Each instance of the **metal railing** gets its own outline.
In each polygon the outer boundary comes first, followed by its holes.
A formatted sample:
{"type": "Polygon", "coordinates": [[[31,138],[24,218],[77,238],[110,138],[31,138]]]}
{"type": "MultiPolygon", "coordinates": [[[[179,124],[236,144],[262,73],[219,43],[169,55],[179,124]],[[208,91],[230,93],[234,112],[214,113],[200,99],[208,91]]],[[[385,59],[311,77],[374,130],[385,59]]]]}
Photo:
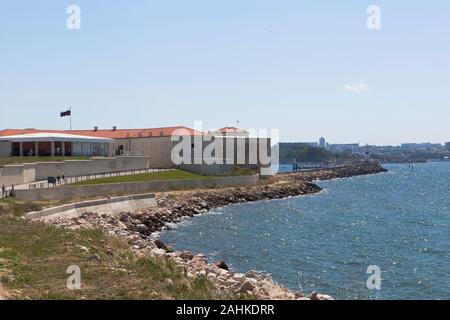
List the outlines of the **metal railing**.
{"type": "Polygon", "coordinates": [[[61,177],[63,176],[55,177],[50,177],[55,179],[55,183],[50,183],[47,181],[38,182],[29,184],[29,189],[42,189],[61,186],[68,185],[90,180],[110,178],[116,177],[137,175],[138,174],[152,173],[169,171],[174,169],[166,169],[158,168],[156,169],[139,169],[123,171],[119,171],[100,173],[91,174],[79,176],[61,177]]]}
{"type": "Polygon", "coordinates": [[[3,191],[0,192],[0,199],[12,197],[14,197],[14,191],[10,189],[6,189],[3,193],[3,191]]]}

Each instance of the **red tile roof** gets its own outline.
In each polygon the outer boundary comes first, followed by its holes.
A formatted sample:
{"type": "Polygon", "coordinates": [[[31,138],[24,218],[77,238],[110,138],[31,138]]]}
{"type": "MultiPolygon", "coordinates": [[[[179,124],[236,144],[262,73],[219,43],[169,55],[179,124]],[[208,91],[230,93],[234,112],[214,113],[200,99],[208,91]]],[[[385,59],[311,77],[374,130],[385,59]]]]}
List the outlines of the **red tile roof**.
{"type": "Polygon", "coordinates": [[[88,136],[105,138],[116,139],[137,138],[156,137],[165,136],[163,137],[171,136],[177,130],[184,130],[191,135],[202,135],[203,133],[187,127],[181,126],[174,127],[157,128],[137,129],[123,129],[111,130],[113,129],[105,130],[67,130],[43,130],[31,128],[27,129],[6,129],[0,131],[0,137],[25,134],[40,133],[62,133],[88,136]]]}
{"type": "Polygon", "coordinates": [[[227,133],[244,133],[248,131],[235,127],[225,127],[220,129],[219,128],[218,132],[227,133]]]}

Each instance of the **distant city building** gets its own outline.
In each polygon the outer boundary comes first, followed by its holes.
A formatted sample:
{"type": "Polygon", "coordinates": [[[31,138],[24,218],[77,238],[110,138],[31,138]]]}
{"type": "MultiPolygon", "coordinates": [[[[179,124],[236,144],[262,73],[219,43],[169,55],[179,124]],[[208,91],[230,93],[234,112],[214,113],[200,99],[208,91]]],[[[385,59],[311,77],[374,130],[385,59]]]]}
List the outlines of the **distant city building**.
{"type": "Polygon", "coordinates": [[[289,142],[287,143],[280,143],[280,146],[288,147],[293,148],[291,147],[303,146],[318,147],[319,145],[319,143],[317,142],[289,142]]]}
{"type": "Polygon", "coordinates": [[[304,144],[311,147],[319,147],[319,146],[318,142],[305,142],[304,144]]]}
{"type": "Polygon", "coordinates": [[[323,137],[322,136],[319,140],[319,147],[324,148],[326,148],[326,139],[323,137]]]}
{"type": "Polygon", "coordinates": [[[317,148],[319,147],[319,143],[315,142],[301,142],[298,144],[311,147],[317,148]]]}
{"type": "Polygon", "coordinates": [[[328,149],[333,152],[344,152],[348,153],[357,154],[361,152],[361,148],[359,144],[360,143],[354,143],[350,144],[333,144],[329,145],[328,149]]]}
{"type": "Polygon", "coordinates": [[[249,137],[249,135],[250,135],[248,131],[238,128],[234,127],[225,127],[215,131],[208,131],[208,134],[211,134],[215,136],[219,136],[236,137],[249,137]]]}
{"type": "Polygon", "coordinates": [[[446,142],[445,145],[445,149],[446,151],[450,151],[450,142],[446,142]]]}
{"type": "Polygon", "coordinates": [[[432,149],[434,148],[438,149],[442,149],[444,147],[440,144],[435,144],[428,142],[424,143],[407,143],[401,144],[401,148],[404,149],[410,150],[427,149],[432,149]]]}

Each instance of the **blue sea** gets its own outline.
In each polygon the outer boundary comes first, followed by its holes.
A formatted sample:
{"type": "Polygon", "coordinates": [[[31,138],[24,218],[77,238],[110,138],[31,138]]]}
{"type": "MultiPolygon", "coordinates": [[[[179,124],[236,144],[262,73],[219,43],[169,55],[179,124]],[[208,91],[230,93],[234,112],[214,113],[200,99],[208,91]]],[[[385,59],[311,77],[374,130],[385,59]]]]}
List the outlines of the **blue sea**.
{"type": "Polygon", "coordinates": [[[315,291],[332,295],[338,299],[450,299],[450,163],[416,164],[412,170],[408,165],[384,165],[390,172],[381,174],[318,182],[324,191],[315,195],[229,206],[185,221],[162,233],[161,238],[178,250],[187,250],[206,254],[211,261],[224,259],[236,273],[257,270],[271,274],[275,281],[297,291],[308,293],[315,291]],[[369,266],[378,266],[381,271],[381,290],[369,289],[367,285],[369,266]]]}

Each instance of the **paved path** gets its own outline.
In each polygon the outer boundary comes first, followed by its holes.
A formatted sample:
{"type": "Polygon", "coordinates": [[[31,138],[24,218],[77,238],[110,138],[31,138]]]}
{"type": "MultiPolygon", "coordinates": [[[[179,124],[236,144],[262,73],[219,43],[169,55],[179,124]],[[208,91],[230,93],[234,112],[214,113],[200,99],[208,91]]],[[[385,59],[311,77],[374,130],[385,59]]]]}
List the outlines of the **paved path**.
{"type": "MultiPolygon", "coordinates": [[[[124,171],[119,173],[115,172],[101,174],[103,173],[89,175],[85,175],[73,177],[67,177],[66,180],[60,180],[60,183],[53,186],[48,186],[47,180],[44,180],[27,183],[26,184],[14,185],[15,190],[26,190],[30,189],[30,185],[35,185],[39,188],[48,188],[59,187],[65,185],[66,183],[69,184],[76,182],[75,179],[79,179],[80,181],[87,180],[91,180],[96,179],[113,177],[120,176],[128,176],[143,173],[151,173],[165,171],[174,170],[172,169],[145,169],[139,170],[140,169],[136,170],[124,171]],[[42,187],[38,185],[44,186],[42,187]]],[[[11,186],[6,186],[7,194],[11,190],[11,186]]],[[[0,192],[0,199],[4,197],[2,195],[0,192]]]]}
{"type": "MultiPolygon", "coordinates": [[[[46,180],[41,180],[43,181],[38,181],[30,183],[22,184],[18,185],[14,185],[15,190],[28,190],[30,185],[30,184],[39,183],[45,183],[48,181],[46,180]]],[[[11,186],[6,186],[6,190],[8,194],[9,193],[11,189],[11,186]]],[[[0,199],[3,198],[1,191],[0,192],[0,199]]],[[[1,188],[1,184],[0,186],[1,188]]]]}

